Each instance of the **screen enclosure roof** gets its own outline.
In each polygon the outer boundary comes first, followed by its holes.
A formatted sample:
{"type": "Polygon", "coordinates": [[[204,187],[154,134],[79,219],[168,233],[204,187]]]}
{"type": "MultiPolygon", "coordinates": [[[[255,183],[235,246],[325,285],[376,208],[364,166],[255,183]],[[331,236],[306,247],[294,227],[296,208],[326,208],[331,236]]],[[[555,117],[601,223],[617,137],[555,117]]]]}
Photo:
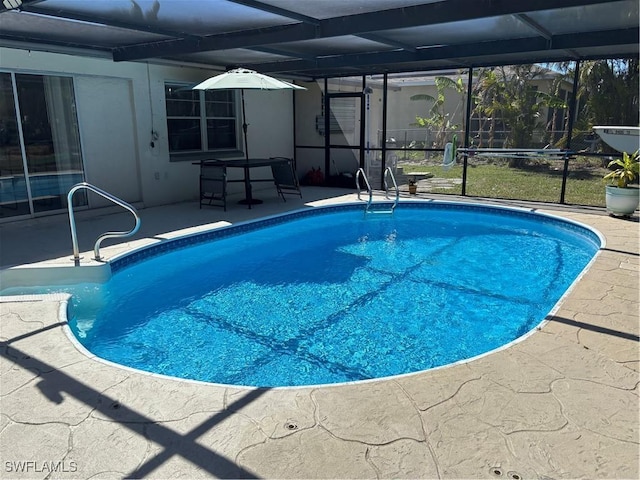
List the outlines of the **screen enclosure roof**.
{"type": "Polygon", "coordinates": [[[114,62],[135,61],[192,65],[222,70],[241,66],[276,76],[305,79],[516,64],[607,58],[639,57],[639,0],[602,1],[598,0],[268,0],[3,0],[0,6],[0,46],[111,58],[114,62]]]}

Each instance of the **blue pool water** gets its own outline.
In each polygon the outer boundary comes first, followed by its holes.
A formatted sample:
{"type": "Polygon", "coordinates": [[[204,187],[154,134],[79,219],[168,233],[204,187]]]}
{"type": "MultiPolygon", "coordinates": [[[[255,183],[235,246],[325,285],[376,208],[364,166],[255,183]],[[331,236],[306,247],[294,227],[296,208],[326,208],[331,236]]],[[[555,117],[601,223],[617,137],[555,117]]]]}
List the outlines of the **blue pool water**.
{"type": "Polygon", "coordinates": [[[363,215],[362,206],[302,213],[218,233],[206,242],[183,241],[181,248],[165,248],[161,255],[151,249],[114,264],[115,275],[106,285],[86,284],[74,287],[69,326],[82,344],[99,357],[142,370],[202,381],[250,386],[292,386],[334,383],[383,377],[428,369],[486,353],[522,336],[541,322],[601,246],[597,235],[583,227],[549,217],[474,206],[401,204],[393,215],[363,215]]]}

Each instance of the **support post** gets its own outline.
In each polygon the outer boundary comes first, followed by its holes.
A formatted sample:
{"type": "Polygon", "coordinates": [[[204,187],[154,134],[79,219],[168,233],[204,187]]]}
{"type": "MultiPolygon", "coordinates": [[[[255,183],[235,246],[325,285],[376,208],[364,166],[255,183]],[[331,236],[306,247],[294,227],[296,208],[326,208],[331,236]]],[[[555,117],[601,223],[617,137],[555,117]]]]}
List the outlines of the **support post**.
{"type": "MultiPolygon", "coordinates": [[[[467,90],[465,122],[464,148],[469,148],[470,126],[471,114],[472,92],[473,69],[471,66],[468,71],[467,90]]],[[[467,176],[468,156],[465,152],[463,156],[463,163],[462,182],[461,195],[466,196],[466,184],[467,176]]]]}
{"type": "MultiPolygon", "coordinates": [[[[575,115],[576,104],[579,79],[580,61],[576,59],[575,63],[575,67],[572,92],[569,103],[568,114],[569,115],[567,125],[568,132],[567,133],[567,143],[566,148],[569,152],[571,149],[572,133],[575,115]]],[[[565,203],[566,186],[569,172],[569,163],[571,156],[567,153],[564,158],[564,163],[560,199],[560,205],[565,203]]]]}

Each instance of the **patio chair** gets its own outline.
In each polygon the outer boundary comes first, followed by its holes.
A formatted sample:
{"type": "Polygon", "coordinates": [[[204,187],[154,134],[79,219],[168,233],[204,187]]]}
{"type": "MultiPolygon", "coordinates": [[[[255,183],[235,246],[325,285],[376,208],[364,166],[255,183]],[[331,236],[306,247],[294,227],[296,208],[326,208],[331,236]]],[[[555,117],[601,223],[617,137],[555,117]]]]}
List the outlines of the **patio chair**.
{"type": "Polygon", "coordinates": [[[281,157],[271,157],[275,159],[281,159],[282,161],[271,165],[272,173],[277,192],[286,203],[285,194],[290,194],[299,195],[302,199],[302,194],[300,188],[299,181],[297,177],[294,162],[292,159],[281,157]]]}
{"type": "Polygon", "coordinates": [[[226,212],[227,177],[226,167],[217,165],[209,164],[202,162],[200,168],[200,209],[203,204],[213,206],[218,206],[223,207],[226,212]]]}

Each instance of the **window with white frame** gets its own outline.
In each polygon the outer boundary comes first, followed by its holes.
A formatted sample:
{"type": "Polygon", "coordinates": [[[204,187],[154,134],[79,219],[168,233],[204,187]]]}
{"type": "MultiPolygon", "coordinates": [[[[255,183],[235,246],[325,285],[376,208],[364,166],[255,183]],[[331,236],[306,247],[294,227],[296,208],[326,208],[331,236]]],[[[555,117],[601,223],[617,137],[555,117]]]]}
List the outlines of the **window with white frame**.
{"type": "Polygon", "coordinates": [[[189,152],[194,152],[237,149],[235,94],[232,90],[193,90],[187,85],[166,83],[165,92],[169,149],[170,153],[189,152]]]}

